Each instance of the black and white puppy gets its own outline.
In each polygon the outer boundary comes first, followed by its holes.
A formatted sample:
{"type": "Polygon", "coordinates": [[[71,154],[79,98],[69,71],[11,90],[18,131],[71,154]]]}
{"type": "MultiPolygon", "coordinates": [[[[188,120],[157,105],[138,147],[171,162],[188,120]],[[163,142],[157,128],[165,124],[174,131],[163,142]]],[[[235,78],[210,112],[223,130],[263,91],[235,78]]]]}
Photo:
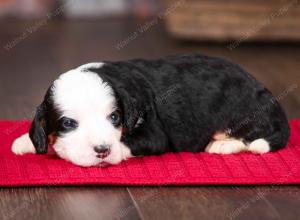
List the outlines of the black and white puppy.
{"type": "Polygon", "coordinates": [[[107,164],[117,164],[121,161],[134,156],[159,155],[168,152],[198,152],[205,151],[209,153],[227,154],[245,151],[256,153],[264,153],[282,148],[287,144],[290,132],[287,118],[277,99],[266,88],[239,66],[221,58],[198,55],[178,55],[160,59],[152,60],[137,59],[117,62],[90,63],[71,70],[61,75],[49,88],[41,105],[38,107],[29,132],[16,140],[12,147],[12,151],[17,154],[31,153],[46,154],[49,145],[53,145],[53,149],[60,157],[80,166],[91,166],[107,164]]]}

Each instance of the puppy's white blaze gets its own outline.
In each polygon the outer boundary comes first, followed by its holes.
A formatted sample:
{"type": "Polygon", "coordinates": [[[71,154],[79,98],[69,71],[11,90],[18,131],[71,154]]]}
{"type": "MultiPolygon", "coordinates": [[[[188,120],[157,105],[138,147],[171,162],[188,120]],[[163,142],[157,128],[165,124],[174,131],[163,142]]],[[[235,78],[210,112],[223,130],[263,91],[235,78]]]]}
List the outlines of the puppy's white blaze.
{"type": "Polygon", "coordinates": [[[62,114],[62,116],[74,119],[78,122],[78,126],[75,130],[67,132],[58,137],[53,147],[59,156],[75,164],[83,166],[92,166],[104,162],[112,164],[116,164],[127,158],[131,157],[130,149],[120,142],[121,136],[121,129],[113,126],[109,119],[109,115],[116,110],[116,101],[114,93],[111,87],[106,83],[95,73],[85,71],[81,71],[83,67],[64,73],[54,82],[53,93],[53,98],[55,106],[62,114]],[[110,145],[111,151],[109,155],[103,159],[98,158],[96,153],[93,147],[103,144],[110,145]]]}
{"type": "Polygon", "coordinates": [[[34,146],[31,141],[28,133],[26,133],[15,140],[12,145],[12,152],[18,155],[20,155],[28,153],[34,153],[36,152],[34,146]]]}
{"type": "Polygon", "coordinates": [[[109,105],[114,105],[115,99],[113,91],[97,74],[89,72],[83,72],[76,70],[71,70],[66,73],[61,75],[54,83],[54,87],[53,91],[54,99],[59,109],[65,111],[73,113],[83,114],[87,114],[92,111],[93,113],[96,109],[100,110],[105,111],[109,111],[112,106],[109,105]]]}
{"type": "Polygon", "coordinates": [[[80,66],[76,68],[80,70],[80,71],[84,71],[91,68],[96,68],[96,69],[100,68],[105,64],[101,62],[91,62],[93,63],[88,63],[80,66]]]}
{"type": "Polygon", "coordinates": [[[266,153],[270,151],[270,146],[268,142],[264,139],[258,139],[254,141],[249,144],[248,152],[249,151],[251,151],[253,153],[262,154],[266,153]]]}

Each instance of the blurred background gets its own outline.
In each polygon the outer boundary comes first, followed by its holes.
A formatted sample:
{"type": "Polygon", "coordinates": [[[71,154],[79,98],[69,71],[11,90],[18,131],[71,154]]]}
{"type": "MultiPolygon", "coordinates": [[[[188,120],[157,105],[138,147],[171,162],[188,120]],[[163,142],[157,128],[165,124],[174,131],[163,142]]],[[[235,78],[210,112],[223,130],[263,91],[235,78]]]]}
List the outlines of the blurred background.
{"type": "Polygon", "coordinates": [[[276,95],[286,110],[290,118],[300,117],[300,70],[300,8],[298,0],[144,0],[0,0],[0,118],[11,119],[31,118],[35,107],[41,101],[46,90],[50,84],[59,74],[87,62],[136,58],[153,58],[173,54],[195,52],[216,56],[222,56],[240,64],[261,81],[276,95]]]}

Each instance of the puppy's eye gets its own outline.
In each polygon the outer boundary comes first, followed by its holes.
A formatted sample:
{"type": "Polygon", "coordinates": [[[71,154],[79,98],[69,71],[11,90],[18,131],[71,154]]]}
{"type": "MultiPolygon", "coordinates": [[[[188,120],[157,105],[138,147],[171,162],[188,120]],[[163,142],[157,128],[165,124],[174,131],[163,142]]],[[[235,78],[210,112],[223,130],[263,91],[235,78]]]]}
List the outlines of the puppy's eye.
{"type": "Polygon", "coordinates": [[[117,111],[112,112],[109,116],[109,119],[113,125],[117,126],[120,125],[121,120],[120,113],[117,111]]]}
{"type": "Polygon", "coordinates": [[[78,124],[75,120],[70,118],[69,118],[66,117],[62,118],[62,124],[64,128],[69,129],[73,129],[77,128],[78,124]]]}

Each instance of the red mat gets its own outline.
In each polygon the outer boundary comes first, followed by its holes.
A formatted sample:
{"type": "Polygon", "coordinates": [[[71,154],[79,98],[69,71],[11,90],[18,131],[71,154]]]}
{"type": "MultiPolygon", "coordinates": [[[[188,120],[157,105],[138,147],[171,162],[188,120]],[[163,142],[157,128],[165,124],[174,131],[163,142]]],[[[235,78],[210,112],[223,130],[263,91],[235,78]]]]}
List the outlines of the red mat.
{"type": "Polygon", "coordinates": [[[47,186],[52,185],[196,185],[213,184],[217,185],[221,184],[256,185],[268,184],[281,185],[300,184],[300,120],[294,120],[290,122],[292,128],[291,137],[287,148],[274,153],[269,153],[261,156],[248,153],[244,153],[236,155],[213,155],[205,153],[185,153],[175,154],[171,153],[161,156],[153,156],[141,158],[133,158],[118,165],[105,168],[81,168],[52,155],[32,155],[16,156],[10,150],[13,140],[20,135],[28,131],[30,123],[27,121],[4,121],[0,122],[0,186],[38,186],[43,185],[47,186]]]}

